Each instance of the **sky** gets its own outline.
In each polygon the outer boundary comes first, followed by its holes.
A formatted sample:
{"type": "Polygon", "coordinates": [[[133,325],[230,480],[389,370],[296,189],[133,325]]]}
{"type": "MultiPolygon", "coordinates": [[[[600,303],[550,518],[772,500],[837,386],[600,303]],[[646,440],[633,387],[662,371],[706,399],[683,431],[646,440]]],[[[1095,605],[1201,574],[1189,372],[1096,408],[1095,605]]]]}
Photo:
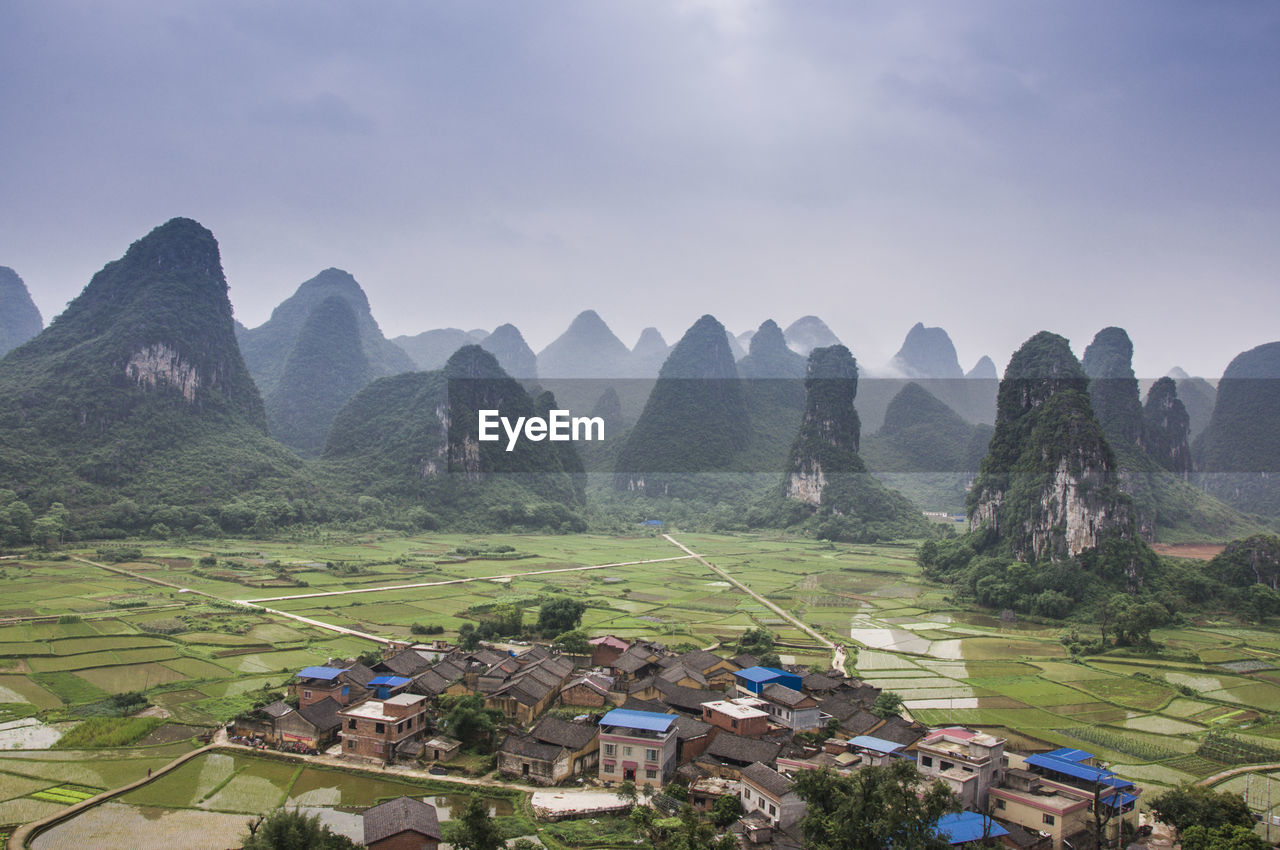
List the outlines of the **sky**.
{"type": "Polygon", "coordinates": [[[815,313],[868,365],[887,362],[915,321],[948,329],[965,369],[986,353],[1002,368],[1017,345],[1042,328],[1068,336],[1078,355],[1100,327],[1119,324],[1131,333],[1138,375],[1154,378],[1175,365],[1215,378],[1237,352],[1280,338],[1280,4],[1248,0],[1000,0],[776,0],[419,0],[280,2],[273,0],[0,0],[0,262],[22,275],[47,321],[132,242],[174,215],[196,218],[218,237],[237,319],[255,327],[301,283],[330,265],[349,270],[362,285],[386,336],[514,322],[539,351],[583,309],[596,309],[628,346],[651,324],[673,343],[702,313],[713,313],[734,333],[815,313]]]}

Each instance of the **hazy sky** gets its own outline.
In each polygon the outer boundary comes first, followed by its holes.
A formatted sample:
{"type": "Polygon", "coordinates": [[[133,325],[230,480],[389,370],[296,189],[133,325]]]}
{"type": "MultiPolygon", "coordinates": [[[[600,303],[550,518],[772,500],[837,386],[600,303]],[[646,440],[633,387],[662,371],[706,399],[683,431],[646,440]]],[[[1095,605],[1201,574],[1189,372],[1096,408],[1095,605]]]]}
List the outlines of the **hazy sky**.
{"type": "Polygon", "coordinates": [[[629,346],[648,324],[672,341],[706,311],[736,331],[816,313],[869,365],[889,359],[914,321],[948,328],[966,369],[985,352],[1002,367],[1019,342],[1043,327],[1069,336],[1078,354],[1101,326],[1120,324],[1134,337],[1138,374],[1154,377],[1175,364],[1215,378],[1236,352],[1280,337],[1280,4],[1253,0],[914,2],[677,0],[284,2],[265,0],[0,0],[0,261],[23,275],[47,321],[129,243],[176,214],[198,219],[218,237],[238,319],[255,327],[304,280],[329,265],[348,269],[363,284],[386,335],[514,322],[539,350],[582,309],[595,308],[629,346]]]}

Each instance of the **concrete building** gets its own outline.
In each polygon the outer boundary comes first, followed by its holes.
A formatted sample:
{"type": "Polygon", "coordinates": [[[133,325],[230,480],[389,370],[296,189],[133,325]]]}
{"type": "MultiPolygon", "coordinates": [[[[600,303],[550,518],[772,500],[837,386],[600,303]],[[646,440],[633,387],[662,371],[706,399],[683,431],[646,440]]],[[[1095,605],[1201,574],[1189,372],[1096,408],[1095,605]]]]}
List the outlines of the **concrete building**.
{"type": "Polygon", "coordinates": [[[754,763],[741,771],[739,798],[746,813],[756,812],[775,828],[786,829],[802,819],[807,809],[804,801],[791,790],[791,781],[772,769],[760,763],[754,763]]]}
{"type": "Polygon", "coordinates": [[[702,704],[702,721],[716,727],[746,737],[754,737],[766,734],[768,730],[770,714],[761,707],[767,704],[757,698],[736,698],[738,699],[713,701],[702,704]]]}
{"type": "Polygon", "coordinates": [[[1081,836],[1091,834],[1094,823],[1093,808],[1096,802],[1108,814],[1107,835],[1113,840],[1119,837],[1124,822],[1136,829],[1138,825],[1137,801],[1141,791],[1131,783],[1118,777],[1109,770],[1095,766],[1093,755],[1081,750],[1062,748],[1051,752],[1023,757],[1011,756],[1003,787],[990,789],[990,811],[997,819],[1052,836],[1054,850],[1076,845],[1081,836]]]}
{"type": "Polygon", "coordinates": [[[783,684],[770,682],[763,684],[758,697],[766,704],[762,708],[768,712],[775,723],[797,732],[817,730],[823,725],[824,721],[818,702],[815,698],[783,684]]]}
{"type": "Polygon", "coordinates": [[[981,811],[986,810],[989,789],[1001,783],[1007,763],[1004,753],[1005,740],[990,735],[961,728],[946,728],[929,733],[916,745],[918,770],[928,781],[941,780],[957,795],[963,808],[981,811]]]}
{"type": "Polygon", "coordinates": [[[614,709],[604,715],[599,722],[600,761],[599,777],[602,782],[632,781],[637,785],[660,787],[668,781],[676,766],[677,739],[674,714],[614,709]]]}
{"type": "Polygon", "coordinates": [[[343,754],[358,758],[386,762],[394,760],[397,746],[408,740],[422,738],[426,728],[427,697],[415,694],[403,693],[385,700],[369,699],[340,711],[342,747],[343,754]]]}
{"type": "Polygon", "coordinates": [[[299,708],[330,698],[343,707],[363,699],[371,693],[367,683],[376,676],[371,670],[358,662],[341,666],[315,666],[303,668],[289,685],[290,693],[298,698],[299,708]]]}

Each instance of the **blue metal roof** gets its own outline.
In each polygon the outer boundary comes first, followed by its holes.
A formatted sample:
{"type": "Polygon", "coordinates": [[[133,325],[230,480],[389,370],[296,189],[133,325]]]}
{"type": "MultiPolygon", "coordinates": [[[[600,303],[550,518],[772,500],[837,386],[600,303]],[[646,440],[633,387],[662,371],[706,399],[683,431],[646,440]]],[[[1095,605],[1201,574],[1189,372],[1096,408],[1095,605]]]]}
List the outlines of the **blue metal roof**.
{"type": "Polygon", "coordinates": [[[1091,782],[1109,785],[1113,787],[1126,787],[1132,784],[1124,780],[1119,780],[1111,771],[1092,767],[1048,754],[1029,755],[1025,760],[1026,764],[1091,782]]]}
{"type": "Polygon", "coordinates": [[[949,813],[939,818],[934,827],[953,845],[982,839],[988,837],[996,838],[1010,834],[1006,829],[988,816],[975,812],[964,811],[956,813],[949,813]]]}
{"type": "Polygon", "coordinates": [[[897,743],[889,740],[867,735],[860,735],[849,740],[849,745],[882,753],[891,753],[902,748],[903,745],[897,743]]]}
{"type": "Polygon", "coordinates": [[[1050,757],[1078,763],[1089,761],[1094,757],[1092,753],[1077,749],[1067,748],[1063,747],[1044,754],[1050,757]]]}
{"type": "Polygon", "coordinates": [[[342,668],[337,668],[320,666],[304,667],[297,675],[300,678],[307,678],[327,680],[333,680],[346,670],[342,668]]]}
{"type": "Polygon", "coordinates": [[[604,715],[599,722],[600,726],[609,725],[649,731],[665,732],[676,719],[676,715],[634,710],[614,709],[604,715]]]}
{"type": "Polygon", "coordinates": [[[771,681],[781,676],[785,676],[790,675],[786,671],[769,667],[756,666],[742,669],[736,672],[735,676],[749,681],[758,683],[771,681]]]}
{"type": "Polygon", "coordinates": [[[385,686],[393,688],[403,686],[413,681],[408,678],[390,675],[376,677],[369,681],[369,685],[375,686],[385,686]]]}

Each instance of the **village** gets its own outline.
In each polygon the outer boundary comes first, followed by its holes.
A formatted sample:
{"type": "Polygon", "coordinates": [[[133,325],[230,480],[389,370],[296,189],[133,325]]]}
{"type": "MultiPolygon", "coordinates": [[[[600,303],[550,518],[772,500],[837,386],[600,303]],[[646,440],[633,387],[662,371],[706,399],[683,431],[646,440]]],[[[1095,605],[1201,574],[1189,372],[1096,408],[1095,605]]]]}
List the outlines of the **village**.
{"type": "MultiPolygon", "coordinates": [[[[227,728],[232,743],[302,753],[363,768],[417,768],[448,776],[471,744],[442,733],[443,705],[466,699],[504,724],[492,743],[498,776],[480,781],[612,790],[614,795],[581,797],[594,803],[538,812],[546,818],[587,817],[642,801],[670,817],[686,802],[704,816],[727,808],[740,816],[728,828],[742,847],[800,848],[806,804],[792,789],[800,772],[826,769],[840,776],[906,761],[926,784],[941,780],[964,808],[939,818],[934,827],[956,847],[993,841],[1022,850],[1056,850],[1092,846],[1100,830],[1109,844],[1139,831],[1139,788],[1098,764],[1092,754],[1073,748],[1025,754],[1006,748],[1006,740],[961,725],[930,729],[908,718],[894,695],[835,669],[823,672],[791,665],[765,666],[750,652],[727,657],[710,650],[675,651],[655,642],[606,635],[589,640],[589,654],[560,653],[543,646],[481,645],[469,651],[439,641],[419,644],[392,641],[374,663],[346,659],[298,670],[286,697],[241,715],[227,728]]],[[[366,846],[436,848],[443,835],[431,805],[408,797],[383,803],[363,813],[366,846]]]]}

